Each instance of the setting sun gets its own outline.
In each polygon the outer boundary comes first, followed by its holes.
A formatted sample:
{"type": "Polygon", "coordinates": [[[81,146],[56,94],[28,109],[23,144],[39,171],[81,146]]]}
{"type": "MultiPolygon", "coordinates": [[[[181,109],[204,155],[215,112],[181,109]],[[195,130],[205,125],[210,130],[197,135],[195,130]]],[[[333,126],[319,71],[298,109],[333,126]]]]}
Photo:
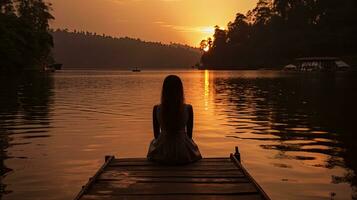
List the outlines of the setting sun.
{"type": "Polygon", "coordinates": [[[202,49],[206,52],[208,52],[210,48],[208,47],[210,46],[206,46],[206,47],[202,49]]]}
{"type": "Polygon", "coordinates": [[[201,30],[202,32],[208,34],[213,35],[215,31],[214,26],[210,27],[203,27],[201,30]]]}

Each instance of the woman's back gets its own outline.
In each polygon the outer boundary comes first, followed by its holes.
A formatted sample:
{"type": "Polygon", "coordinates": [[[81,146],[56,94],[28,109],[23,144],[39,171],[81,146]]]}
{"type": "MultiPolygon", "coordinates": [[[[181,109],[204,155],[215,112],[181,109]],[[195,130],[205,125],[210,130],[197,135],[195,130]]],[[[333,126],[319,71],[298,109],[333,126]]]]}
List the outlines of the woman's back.
{"type": "Polygon", "coordinates": [[[187,104],[184,104],[183,112],[181,118],[182,119],[177,120],[177,126],[173,129],[166,128],[165,125],[164,127],[165,122],[162,116],[162,106],[160,105],[155,106],[156,112],[156,119],[158,122],[161,128],[161,132],[167,134],[175,134],[179,132],[182,133],[183,131],[186,135],[187,133],[187,126],[189,122],[190,118],[190,112],[192,112],[192,106],[187,104]]]}

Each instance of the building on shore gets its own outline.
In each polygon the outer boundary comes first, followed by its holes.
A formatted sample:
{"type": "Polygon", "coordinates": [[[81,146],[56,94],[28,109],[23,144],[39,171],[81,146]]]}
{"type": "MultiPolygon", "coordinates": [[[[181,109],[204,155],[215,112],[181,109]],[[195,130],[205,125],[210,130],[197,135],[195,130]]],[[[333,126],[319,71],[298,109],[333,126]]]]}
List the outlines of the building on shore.
{"type": "Polygon", "coordinates": [[[299,58],[295,59],[296,61],[297,71],[307,71],[305,72],[314,71],[336,71],[347,70],[351,67],[350,66],[339,58],[337,57],[302,57],[304,58],[299,58]]]}

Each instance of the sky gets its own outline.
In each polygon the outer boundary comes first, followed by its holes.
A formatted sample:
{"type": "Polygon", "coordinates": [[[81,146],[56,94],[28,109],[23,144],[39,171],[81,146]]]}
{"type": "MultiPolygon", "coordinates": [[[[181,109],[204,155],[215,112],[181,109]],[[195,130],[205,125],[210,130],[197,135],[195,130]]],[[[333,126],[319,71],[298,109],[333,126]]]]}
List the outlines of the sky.
{"type": "Polygon", "coordinates": [[[165,43],[176,43],[187,44],[193,46],[199,46],[200,41],[207,38],[213,34],[215,25],[225,28],[228,22],[234,20],[235,16],[237,12],[245,13],[256,5],[257,0],[49,0],[52,4],[53,11],[52,12],[56,19],[50,23],[52,28],[67,28],[70,30],[78,30],[87,31],[119,37],[126,37],[138,38],[148,41],[155,41],[165,43]]]}

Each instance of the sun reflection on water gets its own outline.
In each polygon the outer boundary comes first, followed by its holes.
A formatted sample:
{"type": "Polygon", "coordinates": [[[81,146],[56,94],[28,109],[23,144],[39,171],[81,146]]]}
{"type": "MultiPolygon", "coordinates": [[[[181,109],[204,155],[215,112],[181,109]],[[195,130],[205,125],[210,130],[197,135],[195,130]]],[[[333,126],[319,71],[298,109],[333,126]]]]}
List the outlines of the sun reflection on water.
{"type": "Polygon", "coordinates": [[[205,110],[208,110],[209,108],[209,103],[210,87],[210,75],[208,70],[205,70],[204,79],[204,106],[205,110]]]}

